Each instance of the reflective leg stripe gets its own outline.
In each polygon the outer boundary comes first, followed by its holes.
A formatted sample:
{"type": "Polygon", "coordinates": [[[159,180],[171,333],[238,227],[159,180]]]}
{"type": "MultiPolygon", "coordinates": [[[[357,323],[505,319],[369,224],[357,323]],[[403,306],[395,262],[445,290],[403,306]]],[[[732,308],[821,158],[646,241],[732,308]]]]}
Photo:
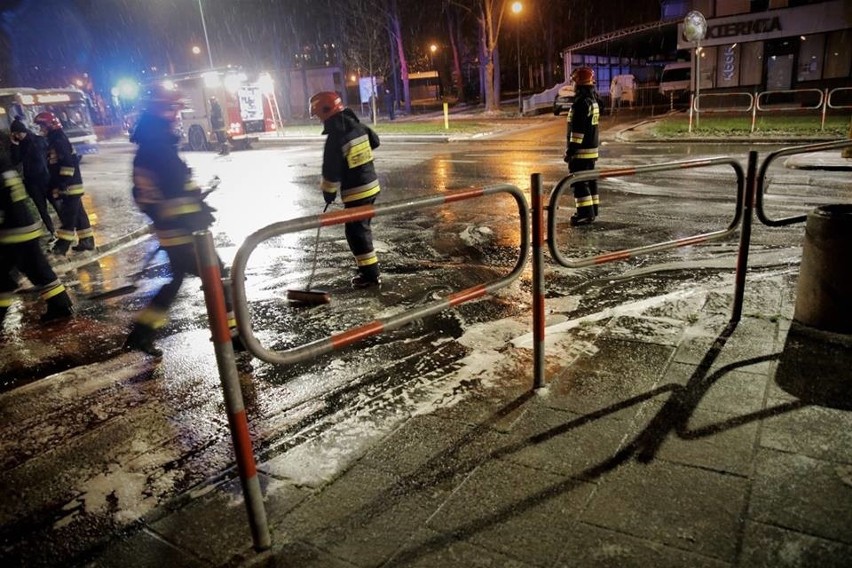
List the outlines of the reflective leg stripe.
{"type": "Polygon", "coordinates": [[[575,206],[578,208],[583,207],[587,207],[593,205],[593,200],[591,196],[583,196],[585,197],[575,198],[575,206]]]}
{"type": "Polygon", "coordinates": [[[592,203],[595,205],[599,205],[600,203],[599,194],[598,196],[597,194],[592,196],[592,203]]]}
{"type": "Polygon", "coordinates": [[[57,280],[45,286],[44,289],[40,294],[40,296],[43,300],[47,300],[60,294],[66,291],[65,286],[59,281],[57,280]]]}
{"type": "Polygon", "coordinates": [[[70,185],[63,191],[59,193],[64,196],[81,196],[85,193],[83,185],[70,185]]]}
{"type": "Polygon", "coordinates": [[[599,153],[597,148],[580,148],[577,153],[575,157],[581,159],[598,159],[599,153]]]}
{"type": "Polygon", "coordinates": [[[356,262],[359,267],[368,266],[378,263],[378,259],[376,254],[374,251],[370,251],[370,252],[355,256],[356,262]]]}
{"type": "Polygon", "coordinates": [[[167,323],[168,319],[166,312],[157,308],[152,307],[148,307],[139,312],[135,320],[139,324],[149,327],[156,330],[162,327],[167,323]]]}
{"type": "Polygon", "coordinates": [[[0,296],[0,308],[7,308],[11,306],[13,302],[14,298],[14,293],[2,293],[0,296]]]}
{"type": "Polygon", "coordinates": [[[74,168],[73,167],[69,167],[65,166],[67,167],[61,167],[58,173],[62,176],[73,176],[74,172],[74,168]]]}
{"type": "Polygon", "coordinates": [[[76,238],[75,232],[59,228],[55,234],[57,239],[65,241],[74,242],[76,238]]]}
{"type": "Polygon", "coordinates": [[[83,229],[79,229],[77,230],[77,234],[78,238],[82,239],[83,238],[93,237],[94,236],[94,232],[92,228],[90,227],[91,228],[83,229]]]}

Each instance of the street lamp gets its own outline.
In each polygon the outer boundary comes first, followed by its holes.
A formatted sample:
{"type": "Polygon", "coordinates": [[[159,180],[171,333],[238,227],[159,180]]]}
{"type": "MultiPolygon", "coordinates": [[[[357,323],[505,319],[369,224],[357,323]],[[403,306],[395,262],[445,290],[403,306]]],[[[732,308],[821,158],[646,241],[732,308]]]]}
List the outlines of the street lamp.
{"type": "MultiPolygon", "coordinates": [[[[431,43],[429,47],[430,53],[430,66],[432,71],[435,71],[434,62],[434,55],[437,50],[437,45],[431,43]]],[[[439,89],[436,89],[436,101],[439,97],[439,89]]],[[[440,78],[436,76],[436,81],[440,87],[440,78]]]]}
{"type": "Polygon", "coordinates": [[[210,49],[210,45],[207,30],[202,4],[202,0],[198,0],[198,5],[202,23],[203,29],[207,50],[210,68],[213,69],[213,64],[212,53],[210,49]]]}
{"type": "MultiPolygon", "coordinates": [[[[517,72],[518,94],[518,104],[519,114],[522,114],[521,85],[521,71],[520,48],[520,17],[518,17],[517,34],[517,72]]],[[[522,3],[518,1],[512,3],[511,9],[514,14],[519,15],[523,8],[522,3]]]]}

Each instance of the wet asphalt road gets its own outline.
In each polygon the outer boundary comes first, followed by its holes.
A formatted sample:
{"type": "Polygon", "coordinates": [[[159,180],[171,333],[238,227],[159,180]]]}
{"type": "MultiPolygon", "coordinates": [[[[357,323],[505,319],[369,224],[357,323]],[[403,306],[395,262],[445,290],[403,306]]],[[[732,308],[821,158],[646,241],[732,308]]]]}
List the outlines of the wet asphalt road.
{"type": "MultiPolygon", "coordinates": [[[[38,328],[34,323],[40,309],[31,299],[9,316],[2,344],[2,483],[9,495],[0,506],[2,557],[50,564],[76,557],[106,533],[124,527],[216,479],[235,475],[229,433],[198,280],[186,281],[160,343],[166,352],[162,362],[119,350],[131,318],[168,273],[162,253],[144,271],[136,293],[104,301],[86,300],[90,294],[125,284],[155,243],[143,239],[64,276],[77,300],[79,316],[65,327],[38,328]]],[[[297,310],[286,303],[286,289],[305,287],[311,266],[314,231],[278,237],[258,249],[248,265],[246,286],[255,334],[267,348],[286,349],[508,274],[518,254],[519,234],[514,203],[502,195],[376,219],[375,237],[386,284],[380,292],[354,292],[347,286],[354,267],[339,225],[321,231],[316,286],[332,292],[331,305],[297,310]]],[[[520,334],[531,309],[529,266],[522,278],[493,298],[463,306],[317,360],[282,368],[242,357],[240,376],[257,454],[270,458],[357,418],[357,432],[341,432],[340,444],[356,444],[377,434],[385,417],[415,412],[419,400],[435,395],[433,384],[464,367],[481,342],[491,348],[520,334]]],[[[573,208],[568,194],[558,210],[557,244],[571,259],[723,229],[734,215],[735,181],[731,168],[713,167],[602,180],[602,217],[595,225],[574,230],[566,225],[573,208]]],[[[499,138],[437,144],[385,141],[377,154],[385,202],[498,183],[516,184],[528,194],[530,173],[542,173],[547,192],[564,174],[564,118],[540,118],[529,128],[499,138]]],[[[185,155],[200,181],[218,175],[223,183],[208,200],[219,212],[213,236],[226,265],[245,236],[269,223],[320,212],[322,203],[318,187],[320,142],[235,153],[226,158],[190,153],[185,155]]],[[[681,285],[734,270],[737,238],[572,271],[548,261],[548,319],[555,322],[592,314],[625,302],[666,294],[681,285]]],[[[82,164],[93,212],[101,224],[130,225],[141,221],[128,200],[130,145],[111,145],[82,164]]],[[[843,173],[789,171],[780,164],[770,170],[767,205],[776,216],[802,213],[851,189],[843,173]]],[[[598,167],[630,167],[667,161],[730,155],[745,163],[747,148],[741,146],[632,144],[607,141],[598,167]]],[[[802,226],[780,229],[754,228],[751,265],[755,271],[788,272],[798,266],[802,226]]],[[[442,395],[464,396],[464,380],[442,395]]]]}

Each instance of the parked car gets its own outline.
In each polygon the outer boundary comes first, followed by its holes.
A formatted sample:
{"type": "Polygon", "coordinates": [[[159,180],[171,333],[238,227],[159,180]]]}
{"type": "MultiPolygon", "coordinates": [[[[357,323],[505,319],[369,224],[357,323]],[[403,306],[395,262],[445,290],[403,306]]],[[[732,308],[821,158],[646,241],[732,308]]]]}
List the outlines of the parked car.
{"type": "Polygon", "coordinates": [[[573,103],[574,94],[574,89],[573,85],[566,85],[559,89],[553,103],[553,114],[559,116],[563,111],[567,112],[573,103]]]}

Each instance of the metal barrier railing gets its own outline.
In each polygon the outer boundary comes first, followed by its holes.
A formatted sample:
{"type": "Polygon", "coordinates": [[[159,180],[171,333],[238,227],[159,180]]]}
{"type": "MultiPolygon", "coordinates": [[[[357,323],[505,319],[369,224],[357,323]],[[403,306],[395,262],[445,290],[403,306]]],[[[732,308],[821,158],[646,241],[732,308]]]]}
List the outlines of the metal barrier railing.
{"type": "MultiPolygon", "coordinates": [[[[560,265],[570,268],[576,268],[622,260],[641,254],[687,246],[727,237],[735,232],[746,209],[744,170],[738,161],[727,157],[665,163],[631,168],[586,171],[568,175],[558,182],[550,195],[546,236],[543,227],[544,208],[540,174],[534,174],[531,178],[532,220],[533,308],[533,387],[538,388],[545,386],[545,356],[544,349],[545,331],[543,243],[547,241],[551,255],[560,265]],[[572,261],[563,256],[556,246],[556,218],[557,204],[562,192],[574,182],[595,180],[646,173],[670,171],[711,166],[730,165],[736,174],[735,213],[727,228],[712,232],[598,255],[576,261],[572,261]]],[[[746,258],[738,254],[737,269],[737,290],[741,290],[746,268],[746,258]]],[[[742,296],[735,293],[735,304],[731,321],[738,320],[741,314],[742,296]]]]}
{"type": "Polygon", "coordinates": [[[742,214],[744,175],[743,169],[739,162],[731,158],[721,157],[715,158],[664,163],[630,168],[586,171],[570,174],[558,182],[550,196],[547,232],[550,253],[559,264],[571,268],[577,268],[619,260],[642,254],[696,244],[726,237],[735,231],[742,214]],[[563,191],[576,182],[628,176],[649,173],[713,166],[718,165],[731,165],[737,177],[736,208],[733,219],[726,229],[684,238],[607,253],[576,261],[568,260],[558,249],[554,240],[556,219],[552,212],[556,212],[557,202],[563,191]]]}
{"type": "Polygon", "coordinates": [[[829,108],[834,109],[848,109],[852,108],[852,103],[846,104],[839,102],[833,102],[835,96],[839,96],[841,94],[852,94],[852,87],[839,87],[831,90],[826,89],[825,103],[823,106],[821,120],[821,130],[824,129],[827,112],[829,108]]]}
{"type": "Polygon", "coordinates": [[[764,201],[766,174],[773,161],[780,157],[815,152],[852,147],[852,140],[839,141],[784,148],[768,154],[760,166],[757,177],[755,200],[755,211],[758,218],[765,225],[775,227],[798,223],[806,221],[808,215],[800,215],[778,219],[772,219],[765,213],[764,201]]]}
{"type": "Polygon", "coordinates": [[[290,220],[269,225],[249,235],[237,252],[231,268],[231,282],[234,299],[234,309],[238,327],[243,343],[253,355],[266,362],[278,364],[291,364],[309,359],[350,345],[365,338],[387,331],[395,330],[409,323],[472,300],[478,299],[508,285],[520,275],[529,257],[529,207],[523,193],[515,186],[501,184],[482,188],[458,191],[437,196],[370,206],[358,207],[290,220]],[[245,270],[249,257],[258,244],[270,238],[284,234],[395,214],[497,194],[508,193],[514,198],[518,206],[521,238],[519,257],[515,266],[509,274],[497,280],[458,291],[444,298],[384,319],[378,319],[343,332],[296,347],[281,351],[275,351],[264,348],[254,336],[251,326],[251,316],[245,292],[245,270]]]}
{"type": "Polygon", "coordinates": [[[220,261],[215,249],[212,234],[207,230],[194,233],[194,247],[203,289],[214,349],[228,415],[228,421],[254,546],[258,550],[265,550],[271,547],[271,538],[254,456],[230,332],[220,269],[220,261]]]}

